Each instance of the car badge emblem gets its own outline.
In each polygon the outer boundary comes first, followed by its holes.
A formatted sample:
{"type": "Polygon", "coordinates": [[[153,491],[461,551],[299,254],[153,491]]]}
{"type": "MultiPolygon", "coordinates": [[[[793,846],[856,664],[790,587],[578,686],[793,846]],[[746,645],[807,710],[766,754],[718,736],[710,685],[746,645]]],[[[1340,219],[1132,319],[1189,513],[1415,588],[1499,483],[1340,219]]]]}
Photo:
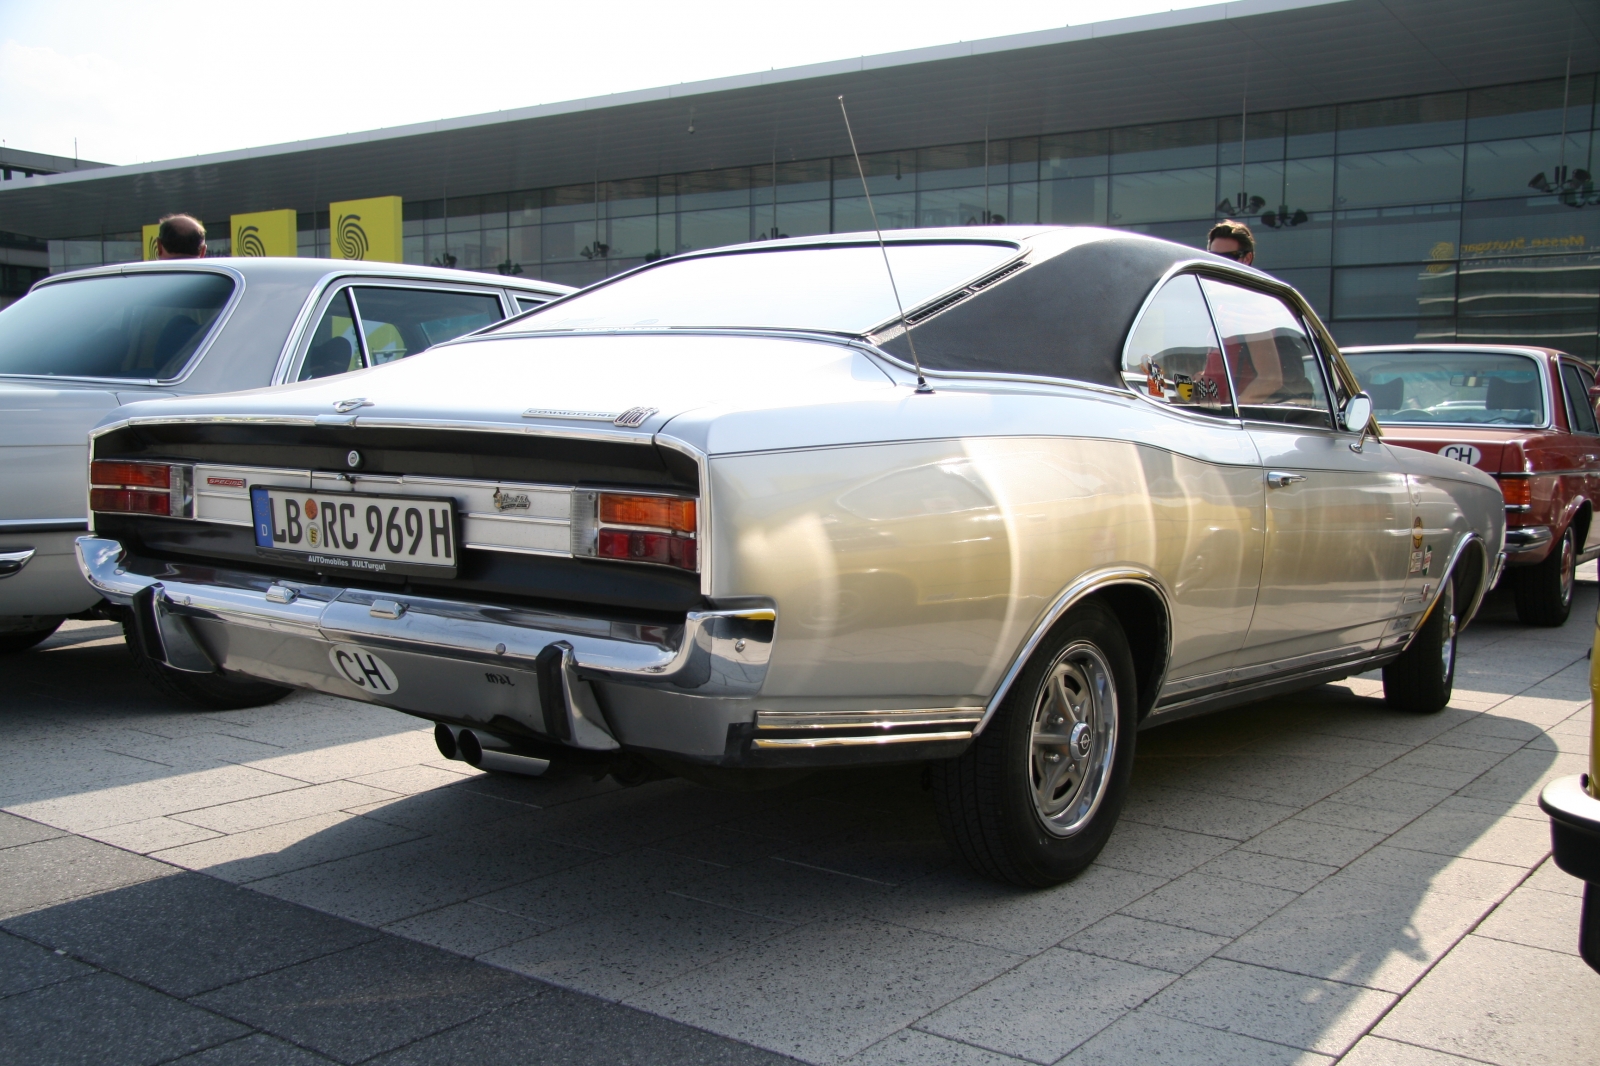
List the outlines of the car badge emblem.
{"type": "Polygon", "coordinates": [[[527,494],[513,493],[504,493],[497,487],[492,498],[496,510],[502,512],[510,510],[526,509],[530,507],[530,498],[527,494]]]}
{"type": "Polygon", "coordinates": [[[634,428],[639,426],[649,417],[657,412],[659,408],[639,406],[627,410],[613,420],[614,425],[626,428],[634,428]]]}
{"type": "Polygon", "coordinates": [[[364,398],[349,398],[334,403],[334,408],[339,414],[344,414],[365,406],[374,406],[374,402],[364,398]]]}
{"type": "Polygon", "coordinates": [[[347,453],[346,460],[347,466],[353,469],[361,466],[363,458],[359,451],[352,449],[347,453]]]}

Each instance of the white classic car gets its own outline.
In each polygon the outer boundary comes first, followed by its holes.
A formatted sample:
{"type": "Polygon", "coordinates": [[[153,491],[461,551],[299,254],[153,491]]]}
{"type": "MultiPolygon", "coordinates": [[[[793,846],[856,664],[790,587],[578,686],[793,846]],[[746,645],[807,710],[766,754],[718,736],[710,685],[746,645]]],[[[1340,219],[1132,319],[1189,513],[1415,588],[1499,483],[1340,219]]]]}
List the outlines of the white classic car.
{"type": "Polygon", "coordinates": [[[84,581],[74,558],[73,541],[87,529],[84,474],[87,432],[119,405],[150,398],[258,388],[281,382],[323,377],[386,362],[511,316],[572,291],[568,286],[520,278],[501,278],[430,267],[294,258],[214,258],[111,265],[49,277],[0,315],[0,654],[25,650],[50,636],[65,618],[95,612],[102,596],[84,581]]]}
{"type": "Polygon", "coordinates": [[[1123,807],[1138,728],[1382,667],[1388,701],[1400,711],[1435,712],[1450,698],[1456,637],[1498,572],[1504,537],[1503,499],[1492,478],[1458,461],[1384,445],[1332,340],[1298,294],[1263,273],[1168,242],[1096,228],[1002,227],[854,235],[782,240],[686,255],[652,264],[400,364],[248,394],[126,406],[94,431],[90,477],[94,533],[78,542],[88,580],[132,613],[136,651],[163,669],[226,684],[299,686],[378,703],[434,721],[441,751],[489,769],[536,773],[554,758],[588,763],[629,780],[660,772],[741,784],[839,764],[925,760],[952,846],[983,873],[1034,886],[1068,879],[1098,854],[1123,807]]]}

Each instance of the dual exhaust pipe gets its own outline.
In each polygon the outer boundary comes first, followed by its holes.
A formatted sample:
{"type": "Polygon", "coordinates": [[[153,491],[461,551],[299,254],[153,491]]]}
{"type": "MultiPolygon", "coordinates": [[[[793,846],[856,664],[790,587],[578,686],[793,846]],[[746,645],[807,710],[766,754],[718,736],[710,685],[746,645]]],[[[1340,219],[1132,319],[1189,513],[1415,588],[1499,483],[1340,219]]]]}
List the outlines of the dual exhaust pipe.
{"type": "Polygon", "coordinates": [[[455,761],[463,761],[478,769],[513,773],[529,776],[541,776],[551,766],[548,760],[515,754],[510,749],[510,744],[496,735],[467,728],[453,727],[437,722],[434,732],[437,747],[445,758],[455,761]]]}

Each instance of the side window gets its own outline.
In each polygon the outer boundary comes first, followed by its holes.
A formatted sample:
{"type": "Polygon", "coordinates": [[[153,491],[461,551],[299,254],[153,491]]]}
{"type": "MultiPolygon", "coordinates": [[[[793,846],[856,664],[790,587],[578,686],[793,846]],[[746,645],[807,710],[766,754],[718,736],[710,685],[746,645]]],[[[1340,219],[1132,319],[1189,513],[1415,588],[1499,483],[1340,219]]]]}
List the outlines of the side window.
{"type": "Polygon", "coordinates": [[[359,286],[352,289],[359,312],[368,355],[373,365],[394,361],[499,321],[503,316],[499,299],[496,295],[400,288],[359,286]]]}
{"type": "Polygon", "coordinates": [[[1600,434],[1600,426],[1597,426],[1595,410],[1589,398],[1589,391],[1593,383],[1593,376],[1574,364],[1560,363],[1568,406],[1569,422],[1575,432],[1590,434],[1600,434]]]}
{"type": "Polygon", "coordinates": [[[313,333],[302,364],[298,380],[307,380],[345,373],[363,367],[361,348],[355,329],[355,316],[349,301],[349,290],[342,290],[334,296],[313,333]]]}
{"type": "Polygon", "coordinates": [[[1129,338],[1124,355],[1123,376],[1128,385],[1141,394],[1173,406],[1224,417],[1234,417],[1232,394],[1221,349],[1196,277],[1183,274],[1169,281],[1150,303],[1129,338]]]}
{"type": "Polygon", "coordinates": [[[549,301],[547,300],[533,297],[518,296],[516,297],[516,302],[519,313],[525,313],[543,305],[549,301]]]}
{"type": "Polygon", "coordinates": [[[1314,344],[1297,315],[1277,297],[1207,278],[1200,280],[1221,335],[1228,369],[1236,390],[1240,412],[1246,418],[1328,428],[1333,428],[1324,375],[1314,344]]]}

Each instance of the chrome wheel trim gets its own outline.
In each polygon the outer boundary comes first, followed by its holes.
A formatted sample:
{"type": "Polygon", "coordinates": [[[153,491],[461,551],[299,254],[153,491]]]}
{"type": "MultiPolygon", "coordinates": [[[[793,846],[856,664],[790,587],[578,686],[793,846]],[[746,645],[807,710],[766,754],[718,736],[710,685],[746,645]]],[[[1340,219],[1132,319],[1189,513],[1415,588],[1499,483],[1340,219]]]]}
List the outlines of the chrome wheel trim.
{"type": "Polygon", "coordinates": [[[1560,583],[1561,601],[1563,608],[1571,604],[1575,584],[1575,546],[1570,526],[1563,536],[1560,548],[1560,583]]]}
{"type": "Polygon", "coordinates": [[[1093,643],[1079,641],[1068,646],[1055,657],[1036,696],[1033,707],[1029,743],[1029,789],[1036,814],[1044,828],[1054,836],[1068,837],[1080,831],[1094,815],[1108,787],[1117,744],[1118,720],[1116,691],[1113,672],[1101,651],[1093,643]]]}
{"type": "Polygon", "coordinates": [[[1446,628],[1441,650],[1441,677],[1448,679],[1451,675],[1455,650],[1458,623],[1455,611],[1453,579],[1447,577],[1440,595],[1439,608],[1445,612],[1446,628]]]}

